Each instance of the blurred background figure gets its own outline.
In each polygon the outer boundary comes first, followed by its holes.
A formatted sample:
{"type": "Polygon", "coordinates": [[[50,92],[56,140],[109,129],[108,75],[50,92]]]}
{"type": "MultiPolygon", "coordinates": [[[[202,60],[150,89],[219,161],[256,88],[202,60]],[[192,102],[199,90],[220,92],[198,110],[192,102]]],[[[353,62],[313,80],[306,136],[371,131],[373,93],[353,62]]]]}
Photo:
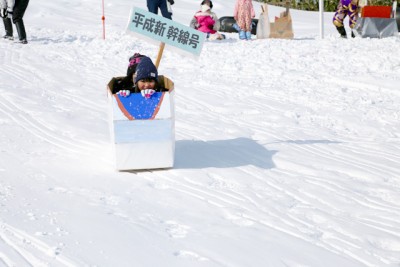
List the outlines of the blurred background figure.
{"type": "Polygon", "coordinates": [[[15,25],[19,36],[19,41],[23,44],[28,44],[27,40],[26,33],[23,21],[24,14],[30,0],[0,0],[0,14],[3,20],[4,25],[6,34],[3,37],[4,39],[13,40],[13,32],[12,21],[15,25]]]}
{"type": "MultiPolygon", "coordinates": [[[[342,38],[347,38],[346,30],[345,30],[343,22],[346,16],[348,15],[349,17],[349,25],[352,30],[356,24],[358,17],[358,0],[339,0],[339,1],[336,12],[333,18],[333,22],[342,38]]],[[[354,33],[352,31],[351,37],[355,37],[354,33]]]]}
{"type": "MultiPolygon", "coordinates": [[[[158,9],[160,9],[162,16],[168,19],[172,19],[172,11],[171,14],[168,10],[167,4],[167,0],[147,0],[147,3],[148,11],[155,14],[158,14],[158,9]]],[[[173,4],[175,2],[172,0],[168,0],[171,5],[171,1],[172,1],[173,4]]]]}

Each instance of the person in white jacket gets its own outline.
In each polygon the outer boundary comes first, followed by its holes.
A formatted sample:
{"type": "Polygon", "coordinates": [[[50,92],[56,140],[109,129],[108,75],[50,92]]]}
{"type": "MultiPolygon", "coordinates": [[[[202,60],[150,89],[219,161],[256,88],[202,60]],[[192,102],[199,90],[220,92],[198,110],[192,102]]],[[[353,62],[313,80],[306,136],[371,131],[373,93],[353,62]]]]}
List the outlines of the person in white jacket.
{"type": "Polygon", "coordinates": [[[24,23],[23,22],[23,18],[24,14],[30,0],[0,0],[0,16],[2,17],[6,34],[2,37],[13,41],[13,32],[12,21],[15,25],[19,36],[19,41],[23,44],[28,44],[27,40],[24,23]]]}

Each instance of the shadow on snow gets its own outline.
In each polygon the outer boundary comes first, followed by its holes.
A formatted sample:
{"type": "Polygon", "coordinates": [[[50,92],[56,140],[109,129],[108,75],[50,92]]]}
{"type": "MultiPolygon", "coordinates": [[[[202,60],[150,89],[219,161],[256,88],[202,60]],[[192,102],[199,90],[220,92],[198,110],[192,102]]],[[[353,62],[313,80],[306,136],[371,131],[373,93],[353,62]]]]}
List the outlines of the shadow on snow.
{"type": "Polygon", "coordinates": [[[208,141],[188,140],[176,140],[175,163],[174,169],[186,169],[193,168],[197,169],[214,167],[215,168],[223,168],[236,167],[248,165],[253,165],[261,168],[268,169],[274,168],[275,166],[272,160],[272,157],[277,151],[270,151],[252,139],[244,138],[235,138],[237,139],[208,141]]]}

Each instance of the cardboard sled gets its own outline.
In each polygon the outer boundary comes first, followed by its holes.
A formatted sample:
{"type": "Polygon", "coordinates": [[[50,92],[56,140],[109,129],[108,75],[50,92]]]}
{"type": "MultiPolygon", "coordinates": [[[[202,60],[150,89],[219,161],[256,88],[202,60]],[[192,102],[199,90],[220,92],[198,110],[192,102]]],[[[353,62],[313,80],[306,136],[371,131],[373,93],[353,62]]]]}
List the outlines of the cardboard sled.
{"type": "Polygon", "coordinates": [[[286,11],[280,13],[280,17],[275,17],[275,22],[269,22],[268,8],[266,3],[261,6],[262,12],[259,19],[257,27],[257,39],[274,38],[291,39],[294,37],[292,25],[292,19],[289,10],[289,3],[287,3],[286,11]]]}
{"type": "Polygon", "coordinates": [[[353,31],[357,36],[373,38],[382,38],[394,36],[398,36],[399,29],[398,28],[398,24],[392,10],[395,7],[385,6],[363,6],[361,13],[361,18],[358,19],[354,28],[353,31]]]}
{"type": "Polygon", "coordinates": [[[398,29],[396,21],[394,18],[371,18],[368,17],[364,18],[358,18],[358,19],[354,28],[353,31],[356,35],[365,38],[369,37],[370,38],[384,38],[394,36],[398,36],[398,29]]]}
{"type": "Polygon", "coordinates": [[[294,37],[292,25],[292,19],[289,11],[288,8],[285,12],[281,12],[279,17],[275,17],[275,22],[270,24],[270,38],[276,38],[291,39],[294,37]]]}
{"type": "Polygon", "coordinates": [[[108,85],[108,93],[110,121],[110,128],[111,136],[115,158],[115,165],[117,170],[131,170],[146,169],[169,168],[174,166],[175,135],[174,98],[174,85],[172,81],[166,77],[159,75],[158,80],[159,84],[168,89],[168,92],[156,92],[151,98],[146,99],[139,93],[132,93],[127,97],[123,97],[118,94],[113,94],[113,86],[116,80],[122,78],[113,78],[108,85]]]}
{"type": "Polygon", "coordinates": [[[391,6],[364,6],[361,10],[361,17],[384,18],[391,18],[392,8],[391,6]]]}
{"type": "Polygon", "coordinates": [[[262,13],[260,15],[259,20],[257,26],[257,39],[265,39],[270,37],[271,30],[271,26],[268,14],[268,8],[267,4],[262,4],[261,9],[262,9],[262,13]]]}

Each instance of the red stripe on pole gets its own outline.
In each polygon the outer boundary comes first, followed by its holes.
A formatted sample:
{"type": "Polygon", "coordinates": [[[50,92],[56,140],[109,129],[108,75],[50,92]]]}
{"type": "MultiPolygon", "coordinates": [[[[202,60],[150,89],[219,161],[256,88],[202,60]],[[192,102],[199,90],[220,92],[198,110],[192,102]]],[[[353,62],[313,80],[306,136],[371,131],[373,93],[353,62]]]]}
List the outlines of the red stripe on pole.
{"type": "Polygon", "coordinates": [[[102,0],[102,16],[101,20],[102,18],[103,32],[103,38],[105,41],[105,22],[104,7],[104,0],[102,0]]]}

